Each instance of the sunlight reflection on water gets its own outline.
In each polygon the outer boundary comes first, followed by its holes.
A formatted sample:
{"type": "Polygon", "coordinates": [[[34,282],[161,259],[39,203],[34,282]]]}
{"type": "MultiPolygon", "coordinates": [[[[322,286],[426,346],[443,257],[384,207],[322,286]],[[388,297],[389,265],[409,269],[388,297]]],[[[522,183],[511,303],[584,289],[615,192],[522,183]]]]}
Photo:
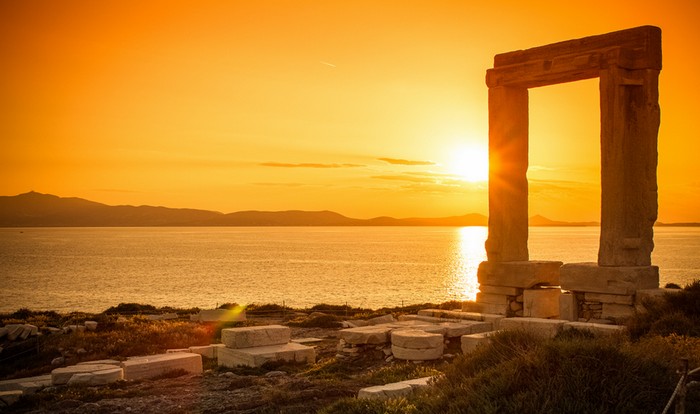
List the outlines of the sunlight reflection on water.
{"type": "Polygon", "coordinates": [[[464,227],[458,229],[458,248],[454,255],[452,287],[450,293],[454,292],[454,296],[460,297],[466,300],[475,300],[479,285],[477,279],[477,270],[480,263],[486,260],[486,256],[484,245],[487,235],[487,227],[464,227]]]}

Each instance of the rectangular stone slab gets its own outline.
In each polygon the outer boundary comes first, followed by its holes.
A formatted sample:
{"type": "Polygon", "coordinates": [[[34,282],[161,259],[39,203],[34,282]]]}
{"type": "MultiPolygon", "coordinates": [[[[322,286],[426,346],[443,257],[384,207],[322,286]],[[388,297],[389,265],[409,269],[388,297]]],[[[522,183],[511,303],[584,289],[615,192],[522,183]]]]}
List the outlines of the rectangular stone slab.
{"type": "Polygon", "coordinates": [[[48,386],[52,385],[52,377],[49,373],[48,375],[20,378],[0,381],[0,391],[8,391],[15,390],[26,391],[27,386],[22,384],[36,384],[42,387],[48,386]]]}
{"type": "Polygon", "coordinates": [[[530,288],[536,285],[546,285],[555,286],[559,285],[559,270],[563,262],[553,261],[525,261],[499,262],[487,261],[480,263],[477,275],[480,284],[521,288],[530,288]]]}
{"type": "Polygon", "coordinates": [[[161,354],[149,356],[138,357],[123,361],[121,365],[124,370],[124,379],[131,380],[150,378],[158,376],[171,371],[182,369],[189,373],[196,374],[202,373],[202,358],[200,354],[180,352],[180,353],[161,354]]]}
{"type": "Polygon", "coordinates": [[[463,335],[461,338],[461,349],[463,354],[467,354],[473,351],[479,346],[488,344],[491,340],[490,338],[499,331],[487,331],[489,332],[474,333],[476,334],[463,335]]]}
{"type": "Polygon", "coordinates": [[[639,266],[629,267],[599,266],[595,263],[571,263],[562,266],[560,272],[561,289],[579,292],[590,292],[617,295],[633,295],[637,290],[658,288],[659,282],[659,270],[657,266],[639,266]]]}
{"type": "Polygon", "coordinates": [[[240,366],[259,367],[267,362],[276,361],[287,361],[292,362],[315,363],[315,348],[295,343],[288,343],[286,344],[260,347],[236,349],[230,348],[219,348],[217,354],[217,362],[219,366],[233,367],[240,366]]]}
{"type": "Polygon", "coordinates": [[[84,365],[76,365],[58,368],[51,371],[52,385],[62,385],[68,383],[75,374],[92,374],[99,373],[103,371],[108,372],[108,376],[113,376],[114,370],[119,368],[109,364],[88,364],[84,365]]]}
{"type": "Polygon", "coordinates": [[[290,328],[280,325],[268,325],[264,326],[253,326],[247,327],[222,329],[221,334],[221,341],[229,348],[236,349],[276,345],[285,344],[290,341],[291,332],[290,328]]]}
{"type": "Polygon", "coordinates": [[[406,348],[395,345],[391,347],[393,356],[397,359],[416,361],[434,360],[442,357],[443,353],[443,345],[441,342],[438,347],[430,348],[424,348],[420,349],[410,348],[406,348]]]}
{"type": "Polygon", "coordinates": [[[546,289],[525,289],[523,295],[523,315],[528,317],[541,318],[559,318],[559,301],[561,293],[561,289],[556,288],[546,289]]]}
{"type": "Polygon", "coordinates": [[[390,334],[394,327],[379,325],[375,326],[369,326],[344,329],[339,332],[341,339],[345,340],[346,343],[355,345],[366,344],[384,344],[390,342],[390,334]]]}
{"type": "Polygon", "coordinates": [[[215,359],[219,348],[225,347],[225,344],[212,344],[204,346],[191,346],[188,348],[190,352],[199,354],[206,358],[215,359]]]}

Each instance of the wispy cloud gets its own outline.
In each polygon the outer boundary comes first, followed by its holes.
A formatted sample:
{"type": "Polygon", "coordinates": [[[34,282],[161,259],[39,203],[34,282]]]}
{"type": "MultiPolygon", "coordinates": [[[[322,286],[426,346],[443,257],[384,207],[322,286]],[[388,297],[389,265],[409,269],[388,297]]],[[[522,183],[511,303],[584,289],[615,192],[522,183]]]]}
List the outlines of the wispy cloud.
{"type": "Polygon", "coordinates": [[[324,61],[319,61],[320,64],[333,68],[337,68],[338,67],[334,64],[324,61]]]}
{"type": "Polygon", "coordinates": [[[405,181],[419,183],[433,183],[434,181],[433,179],[429,178],[411,176],[403,175],[381,175],[377,176],[373,176],[370,178],[377,179],[388,180],[401,181],[405,181]]]}
{"type": "Polygon", "coordinates": [[[338,168],[351,168],[364,167],[364,165],[358,164],[340,163],[342,164],[334,163],[292,163],[270,162],[264,162],[259,165],[269,167],[294,168],[317,168],[321,169],[338,168]]]}
{"type": "Polygon", "coordinates": [[[393,165],[404,165],[417,166],[438,165],[434,162],[430,161],[408,160],[404,159],[388,158],[377,158],[378,160],[386,162],[393,165]]]}
{"type": "Polygon", "coordinates": [[[259,182],[257,183],[253,183],[253,185],[261,186],[280,187],[299,187],[304,186],[307,184],[299,183],[294,183],[272,182],[259,182]]]}

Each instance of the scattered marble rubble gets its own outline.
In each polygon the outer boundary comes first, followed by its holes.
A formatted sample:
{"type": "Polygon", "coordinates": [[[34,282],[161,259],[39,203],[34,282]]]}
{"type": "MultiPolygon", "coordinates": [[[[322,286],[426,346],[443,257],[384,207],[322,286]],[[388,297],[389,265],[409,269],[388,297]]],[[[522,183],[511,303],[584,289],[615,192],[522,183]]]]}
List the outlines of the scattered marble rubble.
{"type": "MultiPolygon", "coordinates": [[[[315,348],[303,344],[321,341],[315,338],[290,339],[291,329],[281,325],[269,325],[222,329],[222,343],[167,350],[165,354],[132,357],[124,361],[110,360],[87,361],[70,366],[57,368],[49,375],[0,381],[0,401],[8,405],[17,401],[21,395],[33,393],[45,387],[69,384],[103,385],[121,380],[133,380],[157,377],[170,371],[182,369],[191,374],[202,374],[202,357],[217,359],[218,365],[230,367],[241,366],[259,367],[270,361],[290,361],[313,363],[316,357],[315,348]]],[[[365,321],[346,321],[343,325],[352,327],[341,329],[337,357],[346,358],[370,351],[382,353],[386,361],[397,359],[416,361],[434,360],[447,356],[443,353],[449,344],[457,345],[465,354],[488,342],[501,330],[526,330],[549,338],[566,329],[587,330],[598,336],[625,333],[626,327],[608,324],[536,318],[507,318],[501,315],[431,309],[424,309],[413,315],[402,315],[396,321],[391,314],[365,321]]],[[[430,377],[361,389],[357,398],[392,398],[406,395],[429,384],[430,377]]],[[[25,335],[38,335],[38,329],[29,325],[8,325],[0,330],[0,337],[12,335],[15,339],[25,335]]],[[[68,326],[69,331],[97,329],[97,322],[68,326]]]]}
{"type": "Polygon", "coordinates": [[[397,322],[389,315],[381,316],[383,323],[365,325],[341,330],[337,356],[341,358],[353,357],[366,352],[382,351],[387,362],[396,359],[419,361],[440,359],[450,343],[459,344],[458,338],[464,335],[493,330],[502,316],[476,314],[457,311],[425,310],[416,315],[402,315],[397,322]]]}
{"type": "Polygon", "coordinates": [[[360,399],[378,399],[383,400],[401,397],[410,394],[419,390],[427,388],[434,379],[434,377],[423,377],[420,378],[408,380],[377,386],[366,387],[359,390],[357,398],[360,399]]]}

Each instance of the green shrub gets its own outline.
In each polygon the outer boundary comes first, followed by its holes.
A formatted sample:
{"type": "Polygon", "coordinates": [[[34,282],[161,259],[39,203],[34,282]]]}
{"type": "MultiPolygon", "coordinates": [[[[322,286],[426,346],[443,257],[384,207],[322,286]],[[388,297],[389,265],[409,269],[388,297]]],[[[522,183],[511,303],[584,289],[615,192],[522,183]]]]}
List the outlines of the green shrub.
{"type": "Polygon", "coordinates": [[[631,336],[635,339],[650,335],[660,335],[665,336],[673,334],[700,337],[700,281],[696,280],[684,288],[657,298],[646,298],[642,303],[645,310],[636,314],[627,324],[631,336]]]}

